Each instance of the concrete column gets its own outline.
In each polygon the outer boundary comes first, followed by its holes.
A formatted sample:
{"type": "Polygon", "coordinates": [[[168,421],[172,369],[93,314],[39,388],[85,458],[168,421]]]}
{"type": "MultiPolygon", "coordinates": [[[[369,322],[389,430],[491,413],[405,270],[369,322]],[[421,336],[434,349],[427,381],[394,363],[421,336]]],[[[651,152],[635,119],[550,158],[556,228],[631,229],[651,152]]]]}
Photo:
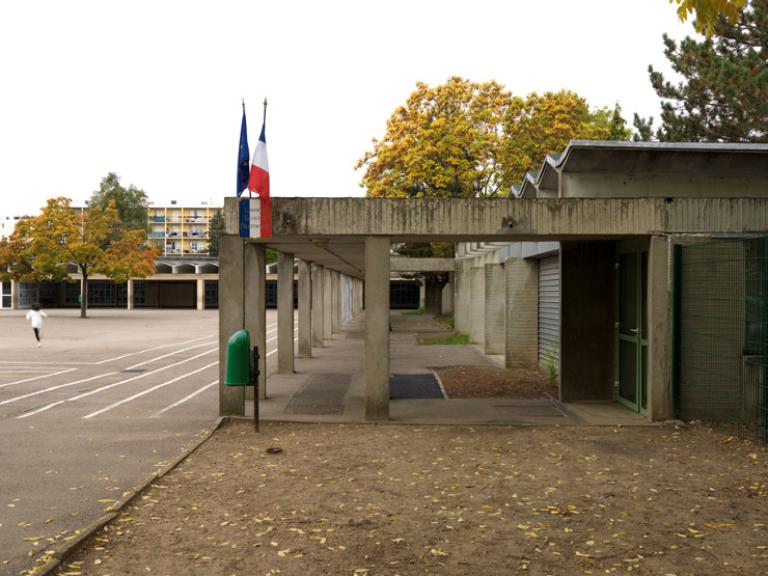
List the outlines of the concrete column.
{"type": "Polygon", "coordinates": [[[365,412],[367,420],[387,420],[389,416],[389,328],[390,324],[389,297],[389,255],[390,243],[389,238],[368,236],[365,241],[365,305],[366,311],[365,334],[365,360],[364,369],[365,391],[365,412]]]}
{"type": "Polygon", "coordinates": [[[326,267],[324,270],[323,306],[323,337],[328,340],[332,339],[332,271],[326,267]]]}
{"type": "Polygon", "coordinates": [[[485,311],[485,354],[505,354],[506,297],[506,282],[503,263],[485,264],[485,284],[486,288],[485,311]]]}
{"type": "Polygon", "coordinates": [[[454,307],[455,327],[457,332],[468,335],[471,331],[471,317],[470,313],[471,291],[471,271],[470,260],[460,260],[456,273],[456,290],[454,300],[454,307]]]}
{"type": "MultiPolygon", "coordinates": [[[[264,244],[249,244],[245,245],[244,253],[245,259],[244,277],[245,291],[245,326],[250,334],[252,346],[258,346],[260,355],[259,366],[259,377],[258,386],[260,399],[265,399],[267,395],[266,366],[266,248],[264,244]]],[[[220,310],[223,303],[228,302],[222,295],[220,285],[220,310]]]]}
{"type": "Polygon", "coordinates": [[[426,279],[422,277],[419,281],[419,308],[425,311],[426,307],[426,279]]]}
{"type": "Polygon", "coordinates": [[[197,299],[196,310],[203,310],[205,307],[205,286],[203,278],[196,278],[196,293],[197,299]]]}
{"type": "Polygon", "coordinates": [[[219,416],[236,415],[241,416],[245,414],[245,387],[230,387],[225,385],[227,344],[230,337],[237,331],[243,328],[245,323],[244,314],[244,248],[242,239],[235,236],[221,235],[219,241],[220,264],[219,269],[219,294],[220,298],[219,317],[219,416]]]}
{"type": "Polygon", "coordinates": [[[128,279],[126,283],[126,309],[131,310],[134,308],[134,279],[128,279]]]}
{"type": "Polygon", "coordinates": [[[485,270],[484,266],[471,267],[471,286],[469,307],[470,313],[470,338],[471,342],[479,345],[484,346],[485,342],[485,270]]]}
{"type": "Polygon", "coordinates": [[[331,329],[333,333],[339,332],[340,326],[340,309],[341,305],[340,300],[340,274],[335,271],[331,271],[331,329]]]}
{"type": "Polygon", "coordinates": [[[506,258],[504,271],[505,281],[506,318],[505,335],[505,365],[509,368],[521,367],[532,368],[538,364],[538,266],[536,260],[527,260],[517,257],[506,258]]]}
{"type": "Polygon", "coordinates": [[[298,321],[299,357],[306,358],[311,357],[312,339],[312,321],[311,306],[312,290],[310,270],[310,264],[302,260],[298,260],[298,321]]]}
{"type": "Polygon", "coordinates": [[[442,313],[448,315],[454,314],[455,272],[449,272],[449,281],[443,288],[441,297],[442,299],[442,313]]]}
{"type": "Polygon", "coordinates": [[[655,236],[650,239],[648,258],[648,300],[647,304],[648,350],[648,359],[646,380],[648,393],[647,408],[647,418],[652,421],[673,419],[672,380],[673,333],[672,310],[672,284],[671,280],[672,244],[668,237],[655,236]]]}
{"type": "Polygon", "coordinates": [[[324,329],[324,267],[313,263],[312,268],[312,279],[311,283],[312,293],[312,345],[316,347],[323,347],[324,329]]]}
{"type": "Polygon", "coordinates": [[[294,374],[294,297],[293,293],[294,259],[294,254],[278,252],[278,353],[278,374],[294,374]]]}
{"type": "Polygon", "coordinates": [[[11,310],[17,310],[21,307],[19,305],[20,293],[20,282],[15,280],[11,280],[11,310]]]}

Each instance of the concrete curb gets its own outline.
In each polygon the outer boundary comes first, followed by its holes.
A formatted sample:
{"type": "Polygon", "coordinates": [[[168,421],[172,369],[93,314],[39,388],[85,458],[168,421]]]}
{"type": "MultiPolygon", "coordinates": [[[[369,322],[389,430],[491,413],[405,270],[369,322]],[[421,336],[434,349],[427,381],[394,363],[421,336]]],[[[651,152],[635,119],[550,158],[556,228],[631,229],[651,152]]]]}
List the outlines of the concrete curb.
{"type": "Polygon", "coordinates": [[[199,440],[163,468],[154,472],[142,483],[136,487],[109,508],[109,512],[104,515],[88,526],[80,531],[76,538],[59,547],[54,546],[49,548],[52,552],[49,559],[43,564],[28,569],[25,574],[29,576],[49,576],[62,564],[91,536],[119,515],[123,508],[127,506],[132,500],[148,486],[166,475],[174,469],[213,435],[229,417],[219,417],[214,424],[205,432],[199,440]]]}

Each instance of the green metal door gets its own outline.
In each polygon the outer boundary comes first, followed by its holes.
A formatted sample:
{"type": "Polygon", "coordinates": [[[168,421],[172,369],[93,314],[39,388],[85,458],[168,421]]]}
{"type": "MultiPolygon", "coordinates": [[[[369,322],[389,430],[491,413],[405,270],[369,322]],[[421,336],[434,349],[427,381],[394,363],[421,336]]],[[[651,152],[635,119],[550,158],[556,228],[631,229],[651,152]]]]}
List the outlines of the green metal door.
{"type": "Polygon", "coordinates": [[[647,306],[648,241],[626,241],[618,244],[615,268],[617,276],[617,308],[616,313],[618,398],[621,403],[641,414],[645,414],[647,405],[647,384],[646,380],[647,366],[647,306]]]}

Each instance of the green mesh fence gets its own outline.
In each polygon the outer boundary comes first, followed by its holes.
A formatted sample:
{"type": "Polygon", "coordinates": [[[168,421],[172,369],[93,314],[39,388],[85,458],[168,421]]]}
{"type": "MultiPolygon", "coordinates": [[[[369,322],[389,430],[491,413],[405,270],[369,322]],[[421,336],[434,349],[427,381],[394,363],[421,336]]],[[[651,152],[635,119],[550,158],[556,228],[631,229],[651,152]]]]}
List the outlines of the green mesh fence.
{"type": "Polygon", "coordinates": [[[676,247],[675,256],[674,300],[675,306],[674,397],[677,416],[684,420],[700,420],[725,430],[733,430],[743,437],[753,437],[760,442],[768,443],[768,329],[768,238],[744,240],[721,240],[676,247]]]}

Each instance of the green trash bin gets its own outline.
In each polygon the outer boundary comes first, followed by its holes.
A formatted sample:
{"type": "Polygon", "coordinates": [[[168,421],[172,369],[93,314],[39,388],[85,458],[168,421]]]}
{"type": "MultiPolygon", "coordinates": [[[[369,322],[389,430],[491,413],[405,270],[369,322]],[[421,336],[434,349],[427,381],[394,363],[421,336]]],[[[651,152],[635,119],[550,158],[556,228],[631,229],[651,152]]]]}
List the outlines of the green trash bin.
{"type": "Polygon", "coordinates": [[[251,385],[250,371],[250,336],[247,330],[243,329],[234,333],[230,338],[227,345],[225,385],[229,386],[247,386],[251,385]]]}

